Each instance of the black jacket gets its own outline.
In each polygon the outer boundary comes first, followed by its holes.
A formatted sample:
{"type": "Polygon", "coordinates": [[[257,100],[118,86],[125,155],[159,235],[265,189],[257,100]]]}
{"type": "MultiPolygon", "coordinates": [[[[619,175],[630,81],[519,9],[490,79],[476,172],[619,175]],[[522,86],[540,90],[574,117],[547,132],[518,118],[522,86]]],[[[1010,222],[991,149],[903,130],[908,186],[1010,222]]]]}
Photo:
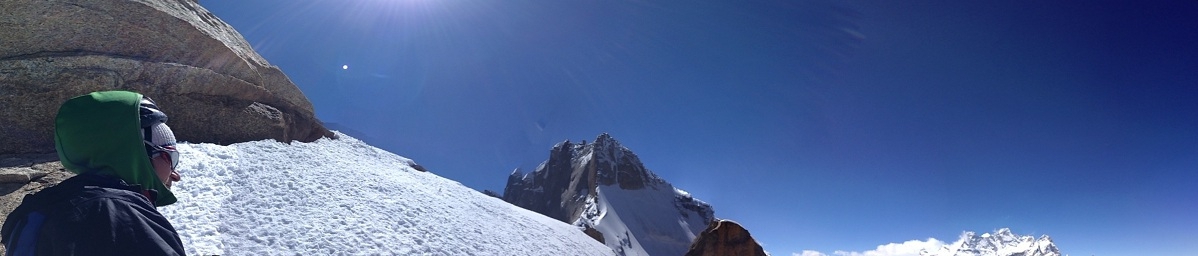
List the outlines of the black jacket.
{"type": "Polygon", "coordinates": [[[92,174],[82,174],[66,180],[55,186],[25,197],[22,203],[7,218],[0,233],[8,255],[184,255],[184,250],[176,231],[166,218],[159,213],[148,198],[156,196],[154,192],[142,189],[138,186],[130,186],[117,178],[92,174]]]}

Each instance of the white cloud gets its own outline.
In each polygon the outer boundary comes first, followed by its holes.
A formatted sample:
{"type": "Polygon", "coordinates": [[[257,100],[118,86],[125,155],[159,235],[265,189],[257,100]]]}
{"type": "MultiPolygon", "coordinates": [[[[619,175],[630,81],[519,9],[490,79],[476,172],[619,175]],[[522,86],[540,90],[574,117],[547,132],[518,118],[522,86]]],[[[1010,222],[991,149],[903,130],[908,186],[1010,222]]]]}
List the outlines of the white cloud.
{"type": "Polygon", "coordinates": [[[792,253],[792,256],[827,256],[829,255],[816,251],[809,250],[805,250],[800,253],[792,253]]]}
{"type": "MultiPolygon", "coordinates": [[[[850,251],[835,251],[831,255],[840,256],[920,256],[921,250],[935,251],[946,244],[944,242],[933,238],[928,238],[926,241],[912,240],[901,243],[892,243],[884,245],[879,245],[876,249],[862,252],[850,251]]],[[[818,251],[805,250],[800,253],[793,253],[792,256],[830,256],[818,251]]]]}

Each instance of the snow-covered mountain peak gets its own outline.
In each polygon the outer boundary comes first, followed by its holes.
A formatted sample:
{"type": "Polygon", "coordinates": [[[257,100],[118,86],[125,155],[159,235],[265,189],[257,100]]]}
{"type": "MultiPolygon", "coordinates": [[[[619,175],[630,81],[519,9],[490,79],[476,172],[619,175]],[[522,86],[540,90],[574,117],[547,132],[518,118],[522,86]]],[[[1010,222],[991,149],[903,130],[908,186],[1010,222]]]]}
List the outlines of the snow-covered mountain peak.
{"type": "Polygon", "coordinates": [[[995,231],[995,236],[996,236],[1005,241],[1008,240],[1012,240],[1018,238],[1018,237],[1013,234],[1010,230],[1009,228],[1002,228],[995,231]]]}
{"type": "Polygon", "coordinates": [[[621,255],[680,255],[685,253],[692,240],[714,220],[711,206],[674,187],[644,167],[637,155],[607,134],[601,134],[592,142],[573,143],[566,141],[556,144],[550,152],[550,157],[533,172],[521,175],[515,171],[510,177],[502,199],[516,205],[577,226],[597,240],[602,241],[621,255]]]}
{"type": "Polygon", "coordinates": [[[971,231],[963,232],[958,240],[935,251],[923,251],[920,255],[931,256],[1056,256],[1060,256],[1061,254],[1049,236],[1043,235],[1038,239],[1032,236],[1021,236],[1014,234],[1007,228],[1003,228],[990,233],[984,233],[979,235],[971,231]]]}

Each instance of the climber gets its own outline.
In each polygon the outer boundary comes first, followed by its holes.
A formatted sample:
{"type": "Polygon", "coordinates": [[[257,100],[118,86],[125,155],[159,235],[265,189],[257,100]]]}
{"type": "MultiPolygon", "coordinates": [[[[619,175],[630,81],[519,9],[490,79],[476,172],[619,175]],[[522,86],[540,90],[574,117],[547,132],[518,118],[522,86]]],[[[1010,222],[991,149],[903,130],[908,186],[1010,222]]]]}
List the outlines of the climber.
{"type": "Polygon", "coordinates": [[[23,201],[7,218],[0,233],[8,255],[184,255],[184,250],[176,230],[155,207],[176,203],[176,198],[169,188],[181,178],[176,170],[180,159],[174,135],[166,123],[167,117],[150,98],[137,93],[124,91],[106,91],[92,93],[67,100],[59,109],[55,120],[54,135],[57,153],[65,169],[78,174],[57,185],[25,197],[23,201]]]}

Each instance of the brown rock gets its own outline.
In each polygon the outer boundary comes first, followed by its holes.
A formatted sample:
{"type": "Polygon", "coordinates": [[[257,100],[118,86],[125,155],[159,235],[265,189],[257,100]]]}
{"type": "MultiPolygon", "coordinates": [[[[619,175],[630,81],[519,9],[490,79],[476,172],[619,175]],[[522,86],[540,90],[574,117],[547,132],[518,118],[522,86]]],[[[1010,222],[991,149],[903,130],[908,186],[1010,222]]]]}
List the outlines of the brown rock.
{"type": "Polygon", "coordinates": [[[583,232],[587,235],[596,240],[600,243],[604,243],[605,245],[605,239],[602,233],[589,224],[585,224],[584,227],[583,232]]]}
{"type": "Polygon", "coordinates": [[[727,255],[750,256],[767,256],[762,247],[751,237],[748,231],[737,223],[729,220],[720,220],[714,222],[697,237],[696,237],[689,250],[685,255],[688,256],[723,256],[727,255]]]}
{"type": "Polygon", "coordinates": [[[0,168],[0,183],[7,183],[24,184],[42,177],[46,176],[49,172],[36,170],[32,168],[24,167],[17,167],[15,168],[0,168]]]}
{"type": "Polygon", "coordinates": [[[53,119],[60,104],[69,98],[98,90],[127,90],[139,92],[154,98],[171,118],[169,122],[181,141],[225,144],[264,139],[309,141],[334,136],[315,118],[312,105],[298,88],[277,68],[258,55],[236,31],[192,0],[117,0],[71,1],[9,0],[0,2],[5,15],[0,15],[0,87],[0,135],[7,142],[0,145],[0,153],[53,153],[53,119]]]}

